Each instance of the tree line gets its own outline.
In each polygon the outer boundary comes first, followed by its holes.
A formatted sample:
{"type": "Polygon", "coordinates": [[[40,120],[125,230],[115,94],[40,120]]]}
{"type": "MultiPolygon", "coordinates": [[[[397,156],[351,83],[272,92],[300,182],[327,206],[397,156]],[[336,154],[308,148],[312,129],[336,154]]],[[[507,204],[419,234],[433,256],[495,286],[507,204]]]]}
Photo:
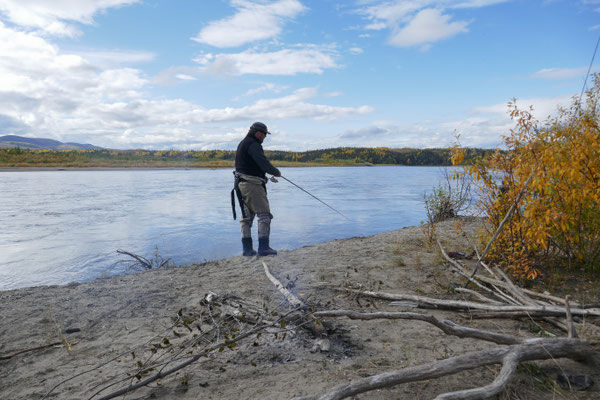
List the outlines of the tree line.
{"type": "MultiPolygon", "coordinates": [[[[122,150],[100,149],[78,150],[38,150],[16,148],[0,149],[0,167],[159,167],[232,167],[235,159],[235,151],[225,150],[186,151],[172,150],[122,150]]],[[[283,166],[304,165],[395,165],[418,166],[441,166],[450,165],[451,149],[446,148],[426,149],[417,149],[411,148],[395,149],[383,147],[368,148],[341,147],[300,152],[269,150],[265,151],[267,157],[277,165],[283,166]]],[[[466,155],[466,159],[477,159],[490,154],[493,150],[485,149],[469,148],[466,155]]]]}

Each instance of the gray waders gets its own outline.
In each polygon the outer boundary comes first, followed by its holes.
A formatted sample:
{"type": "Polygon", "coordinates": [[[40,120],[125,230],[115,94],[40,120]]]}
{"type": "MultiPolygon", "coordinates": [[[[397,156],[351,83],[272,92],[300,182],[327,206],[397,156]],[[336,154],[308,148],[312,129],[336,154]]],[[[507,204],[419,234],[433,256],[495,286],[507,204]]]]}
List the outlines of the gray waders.
{"type": "Polygon", "coordinates": [[[257,217],[258,221],[258,234],[259,242],[258,255],[262,256],[267,255],[277,255],[276,251],[270,248],[269,244],[270,228],[270,224],[273,217],[270,211],[266,188],[266,184],[261,178],[249,175],[234,172],[235,180],[231,196],[233,214],[234,220],[236,217],[234,192],[240,204],[242,215],[240,221],[243,250],[243,255],[248,256],[252,256],[257,253],[253,250],[252,241],[251,230],[254,218],[257,217]]]}

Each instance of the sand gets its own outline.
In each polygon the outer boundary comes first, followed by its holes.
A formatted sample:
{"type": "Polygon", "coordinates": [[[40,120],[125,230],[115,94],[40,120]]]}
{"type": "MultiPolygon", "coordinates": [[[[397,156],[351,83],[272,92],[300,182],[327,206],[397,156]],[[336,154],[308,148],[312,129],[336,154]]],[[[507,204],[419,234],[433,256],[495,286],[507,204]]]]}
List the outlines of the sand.
{"type": "MultiPolygon", "coordinates": [[[[0,356],[64,340],[72,344],[70,353],[63,344],[27,352],[0,361],[0,399],[40,399],[61,381],[89,371],[58,386],[47,399],[88,399],[105,386],[108,378],[115,376],[125,378],[136,369],[136,363],[154,355],[150,349],[167,338],[173,346],[191,336],[184,327],[172,328],[179,309],[183,315],[199,315],[206,294],[211,292],[233,294],[272,310],[286,308],[282,295],[265,276],[262,261],[266,261],[274,276],[315,309],[350,309],[362,311],[404,311],[383,301],[358,300],[327,285],[360,285],[367,289],[454,299],[463,299],[450,288],[462,282],[460,277],[448,271],[437,248],[428,244],[421,227],[409,227],[390,232],[317,244],[263,258],[240,256],[204,264],[161,269],[98,279],[85,283],[27,288],[0,292],[0,356]]],[[[446,358],[466,352],[496,346],[485,342],[448,336],[436,328],[420,321],[357,321],[338,319],[326,322],[328,330],[325,335],[302,329],[282,335],[264,335],[243,340],[233,349],[218,351],[173,374],[127,395],[126,399],[284,399],[315,394],[349,380],[446,358]]],[[[548,391],[553,381],[549,379],[559,364],[545,362],[520,376],[507,390],[503,398],[538,399],[552,398],[591,399],[600,398],[600,373],[568,360],[559,363],[564,370],[588,374],[597,382],[587,391],[548,391]]],[[[475,387],[492,381],[499,368],[492,366],[433,380],[411,383],[359,395],[360,399],[428,399],[445,392],[475,387]]],[[[536,335],[531,322],[507,320],[472,320],[451,312],[409,309],[430,314],[468,326],[531,337],[536,335]]],[[[456,234],[457,220],[446,221],[438,227],[440,237],[448,250],[472,253],[465,234],[474,237],[481,220],[462,218],[463,234],[456,234]]],[[[102,396],[138,379],[133,378],[102,391],[102,396]]],[[[160,350],[165,357],[170,353],[160,350]]]]}

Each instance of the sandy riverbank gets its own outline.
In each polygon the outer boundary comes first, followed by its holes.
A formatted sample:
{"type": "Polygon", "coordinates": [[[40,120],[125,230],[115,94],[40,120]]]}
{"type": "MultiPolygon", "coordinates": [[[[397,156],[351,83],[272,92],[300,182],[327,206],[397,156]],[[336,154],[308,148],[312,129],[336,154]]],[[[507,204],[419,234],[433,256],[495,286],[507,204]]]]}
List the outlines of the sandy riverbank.
{"type": "MultiPolygon", "coordinates": [[[[282,295],[266,277],[261,262],[266,261],[274,275],[317,309],[339,309],[400,311],[386,303],[356,299],[321,285],[359,284],[368,289],[445,298],[459,298],[448,289],[461,279],[446,269],[436,248],[428,246],[420,227],[411,227],[368,237],[339,240],[282,252],[278,256],[261,259],[238,257],[180,268],[170,268],[95,280],[88,283],[29,288],[0,292],[0,357],[65,339],[72,344],[70,354],[63,345],[22,353],[0,363],[0,399],[39,399],[58,383],[85,371],[91,371],[60,385],[47,397],[51,399],[88,399],[112,376],[125,377],[135,369],[137,362],[153,357],[152,346],[168,336],[174,344],[188,331],[183,327],[173,328],[173,320],[181,308],[184,315],[197,313],[206,294],[210,292],[234,294],[273,310],[282,304],[282,295]]],[[[437,329],[419,321],[353,321],[341,319],[333,321],[328,337],[330,348],[326,351],[318,346],[319,337],[305,333],[253,338],[243,341],[233,350],[217,351],[178,372],[127,395],[126,399],[234,399],[282,399],[317,394],[337,384],[361,377],[445,358],[465,352],[493,346],[484,342],[447,336],[437,329]]],[[[474,387],[493,380],[499,368],[490,367],[434,380],[412,383],[360,395],[359,399],[428,399],[447,391],[474,387]]],[[[431,311],[436,315],[468,326],[532,336],[530,323],[510,320],[470,321],[450,313],[431,311]]],[[[446,221],[437,228],[447,249],[470,253],[470,248],[464,235],[456,235],[456,221],[446,221]]],[[[549,393],[536,387],[527,374],[511,393],[530,399],[548,398],[549,393]]],[[[599,371],[590,371],[596,386],[585,392],[564,392],[565,398],[590,399],[600,396],[599,371]]],[[[462,226],[467,235],[474,236],[481,222],[472,218],[462,226]]],[[[106,394],[130,382],[126,380],[102,392],[106,394]]],[[[572,361],[561,362],[562,368],[573,368],[572,361]]]]}

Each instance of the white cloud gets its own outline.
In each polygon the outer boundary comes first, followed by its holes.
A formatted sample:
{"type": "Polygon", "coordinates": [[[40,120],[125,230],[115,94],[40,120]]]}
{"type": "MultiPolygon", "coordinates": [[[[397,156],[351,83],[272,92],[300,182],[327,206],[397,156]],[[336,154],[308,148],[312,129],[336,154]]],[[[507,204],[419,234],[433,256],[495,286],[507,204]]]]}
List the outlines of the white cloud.
{"type": "Polygon", "coordinates": [[[365,29],[370,30],[382,30],[387,28],[387,24],[383,22],[374,22],[376,23],[372,23],[365,26],[365,29]]]}
{"type": "Polygon", "coordinates": [[[421,11],[405,26],[397,32],[394,32],[390,40],[391,44],[401,47],[406,47],[434,42],[454,36],[468,31],[467,27],[468,23],[463,21],[459,22],[450,22],[450,15],[443,15],[439,9],[426,9],[421,11]]]}
{"type": "Polygon", "coordinates": [[[245,96],[251,96],[264,92],[269,92],[280,93],[280,92],[289,88],[289,86],[279,85],[271,83],[265,83],[265,84],[259,87],[248,90],[245,94],[245,96]]]}
{"type": "Polygon", "coordinates": [[[282,27],[286,22],[307,9],[297,0],[280,0],[267,4],[244,0],[231,0],[232,6],[238,9],[236,14],[227,18],[213,22],[201,30],[192,40],[220,48],[240,46],[250,42],[272,38],[277,36],[281,33],[282,27]]]}
{"type": "MultiPolygon", "coordinates": [[[[145,143],[155,148],[184,147],[194,143],[223,148],[228,139],[214,134],[203,133],[207,126],[218,126],[214,131],[224,134],[222,124],[252,121],[259,115],[266,120],[290,119],[315,120],[333,120],[372,112],[374,108],[367,106],[341,106],[317,103],[314,99],[320,96],[315,88],[299,89],[290,94],[267,99],[257,97],[262,92],[280,92],[287,89],[282,85],[267,84],[255,89],[254,98],[246,105],[239,107],[209,108],[181,99],[149,99],[146,92],[152,82],[140,70],[133,68],[100,68],[79,55],[61,53],[59,49],[34,32],[20,32],[0,24],[0,118],[6,133],[16,133],[55,138],[64,141],[83,141],[106,147],[141,146],[145,143]]],[[[169,72],[174,79],[193,80],[196,70],[175,69],[169,72]]],[[[231,135],[231,140],[238,141],[240,135],[231,135]]]]}
{"type": "MultiPolygon", "coordinates": [[[[443,131],[448,135],[452,132],[456,132],[461,134],[461,142],[470,147],[492,147],[503,146],[503,142],[502,137],[510,134],[510,130],[514,129],[516,122],[510,119],[508,106],[508,102],[486,106],[476,107],[471,110],[472,116],[460,120],[450,121],[438,124],[438,128],[443,131]]],[[[556,116],[559,107],[568,107],[572,102],[572,96],[568,95],[548,98],[539,98],[517,99],[516,104],[519,109],[528,111],[530,106],[534,107],[532,113],[535,119],[539,121],[544,121],[549,117],[556,116]]]]}
{"type": "Polygon", "coordinates": [[[183,74],[176,74],[175,77],[181,80],[191,81],[196,80],[198,79],[194,77],[189,75],[183,74]]]}
{"type": "Polygon", "coordinates": [[[111,8],[129,5],[140,1],[138,0],[54,0],[50,1],[46,0],[0,0],[0,13],[5,15],[12,23],[23,27],[37,29],[49,34],[64,36],[73,36],[79,33],[78,28],[70,23],[73,22],[88,24],[93,24],[93,17],[95,13],[111,8]]]}
{"type": "Polygon", "coordinates": [[[513,0],[468,0],[466,1],[459,1],[458,4],[451,5],[452,8],[475,8],[486,7],[492,5],[508,2],[513,0]]]}
{"type": "MultiPolygon", "coordinates": [[[[534,73],[529,76],[530,78],[555,80],[558,79],[566,79],[584,77],[588,71],[588,67],[581,67],[579,68],[553,68],[543,69],[538,71],[534,73]]],[[[600,71],[600,65],[596,65],[591,67],[591,73],[600,71]]]]}
{"type": "MultiPolygon", "coordinates": [[[[385,121],[374,122],[360,128],[346,131],[334,137],[327,139],[327,144],[332,147],[343,146],[385,146],[395,148],[408,147],[423,148],[446,147],[452,145],[456,133],[460,134],[463,145],[470,147],[490,148],[503,147],[503,136],[510,135],[510,130],[515,127],[515,122],[509,118],[507,102],[484,106],[476,107],[470,110],[470,116],[461,119],[442,121],[425,121],[409,124],[385,121]]],[[[550,116],[556,116],[559,107],[568,107],[572,102],[572,96],[562,96],[546,98],[531,98],[516,100],[518,108],[525,110],[533,105],[533,114],[536,119],[543,121],[550,116]]],[[[316,142],[317,146],[323,146],[326,142],[316,142]]]]}
{"type": "Polygon", "coordinates": [[[335,53],[328,49],[322,48],[307,47],[299,49],[285,49],[273,52],[258,52],[254,50],[248,50],[241,53],[201,54],[193,60],[202,65],[205,71],[219,75],[242,75],[247,74],[270,75],[295,75],[299,73],[314,73],[319,74],[323,73],[324,69],[337,67],[334,59],[335,53]]]}
{"type": "Polygon", "coordinates": [[[334,140],[333,146],[339,146],[341,142],[345,146],[376,147],[384,145],[387,147],[398,148],[408,147],[417,148],[432,148],[447,147],[452,143],[453,133],[447,129],[442,127],[438,127],[428,123],[419,123],[403,125],[395,123],[385,122],[374,122],[373,124],[354,130],[349,130],[337,136],[334,140]]]}
{"type": "Polygon", "coordinates": [[[196,76],[202,73],[199,67],[179,66],[174,66],[166,69],[162,71],[152,78],[152,82],[161,85],[173,85],[183,82],[181,81],[187,82],[196,79],[196,76]]]}
{"type": "Polygon", "coordinates": [[[73,51],[74,54],[78,55],[87,60],[92,64],[106,68],[110,68],[124,65],[142,63],[153,61],[156,57],[154,53],[145,51],[125,50],[82,50],[80,51],[73,51]]]}
{"type": "MultiPolygon", "coordinates": [[[[555,115],[559,107],[568,107],[572,102],[572,95],[561,96],[546,98],[537,98],[517,99],[516,104],[520,109],[528,109],[531,105],[533,108],[533,116],[539,120],[543,120],[551,115],[555,115]]],[[[471,111],[472,114],[481,115],[491,115],[504,116],[508,119],[508,102],[504,103],[500,103],[488,106],[474,107],[471,111]]]]}
{"type": "Polygon", "coordinates": [[[353,55],[358,55],[363,53],[365,51],[361,48],[355,47],[353,47],[349,49],[350,53],[355,54],[353,55]]]}
{"type": "Polygon", "coordinates": [[[376,28],[381,29],[384,27],[389,27],[400,21],[406,22],[406,18],[423,8],[431,4],[431,1],[386,1],[379,4],[369,6],[360,11],[373,21],[370,25],[375,25],[376,28]]]}
{"type": "Polygon", "coordinates": [[[466,21],[451,21],[453,16],[447,13],[447,10],[458,9],[481,8],[505,2],[512,0],[389,0],[385,1],[374,1],[364,2],[363,6],[359,8],[358,12],[366,17],[369,22],[363,29],[370,30],[378,30],[387,29],[391,31],[390,44],[402,47],[421,45],[422,49],[426,49],[433,43],[468,31],[467,27],[470,22],[466,21]]]}
{"type": "Polygon", "coordinates": [[[342,107],[311,103],[306,100],[318,96],[316,89],[312,88],[302,88],[287,96],[270,99],[259,99],[254,104],[238,108],[231,108],[203,110],[197,114],[198,122],[211,122],[245,120],[250,120],[256,115],[260,115],[265,119],[284,119],[305,118],[317,120],[332,120],[351,115],[365,114],[375,111],[372,107],[364,105],[357,107],[342,107]]]}

